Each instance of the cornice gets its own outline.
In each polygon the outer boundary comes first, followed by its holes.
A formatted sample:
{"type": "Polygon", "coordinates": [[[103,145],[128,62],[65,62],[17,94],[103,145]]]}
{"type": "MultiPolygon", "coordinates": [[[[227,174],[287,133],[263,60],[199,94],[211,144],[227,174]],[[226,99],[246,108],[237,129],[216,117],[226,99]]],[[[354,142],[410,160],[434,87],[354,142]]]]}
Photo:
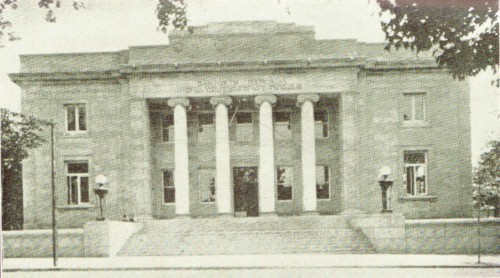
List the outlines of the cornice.
{"type": "Polygon", "coordinates": [[[83,80],[102,80],[117,79],[122,76],[117,69],[113,71],[106,71],[84,72],[47,72],[25,73],[13,73],[9,74],[10,79],[17,84],[24,82],[50,81],[83,80]]]}
{"type": "Polygon", "coordinates": [[[51,81],[90,80],[105,80],[125,78],[129,76],[135,76],[157,74],[184,73],[193,72],[216,72],[239,71],[260,71],[282,69],[324,69],[347,68],[355,68],[367,71],[437,69],[436,61],[425,60],[383,61],[372,61],[361,58],[323,58],[319,59],[268,60],[260,61],[254,61],[191,63],[154,64],[142,65],[122,65],[115,69],[105,71],[69,72],[38,72],[14,73],[9,75],[12,81],[17,84],[24,82],[51,81]]]}

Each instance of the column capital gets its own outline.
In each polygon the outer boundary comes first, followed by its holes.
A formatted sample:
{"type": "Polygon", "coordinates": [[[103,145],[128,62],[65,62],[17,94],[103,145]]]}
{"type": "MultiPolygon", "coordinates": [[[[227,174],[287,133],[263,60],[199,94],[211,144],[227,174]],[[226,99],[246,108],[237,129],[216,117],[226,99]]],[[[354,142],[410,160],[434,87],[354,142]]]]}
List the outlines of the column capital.
{"type": "Polygon", "coordinates": [[[276,103],[277,99],[278,98],[274,95],[270,94],[266,95],[260,95],[255,97],[255,102],[257,107],[258,107],[262,104],[266,102],[268,102],[272,105],[276,103]]]}
{"type": "Polygon", "coordinates": [[[190,102],[188,98],[184,98],[178,97],[180,98],[169,98],[167,102],[170,107],[174,107],[178,105],[183,105],[181,106],[188,107],[190,103],[190,102]]]}
{"type": "Polygon", "coordinates": [[[215,96],[211,98],[210,97],[210,102],[214,107],[218,105],[219,104],[223,104],[227,106],[231,105],[232,101],[231,97],[227,96],[215,96]]]}
{"type": "Polygon", "coordinates": [[[303,103],[307,101],[311,101],[313,104],[319,101],[319,95],[317,94],[301,94],[297,96],[297,106],[299,106],[303,104],[303,103]]]}

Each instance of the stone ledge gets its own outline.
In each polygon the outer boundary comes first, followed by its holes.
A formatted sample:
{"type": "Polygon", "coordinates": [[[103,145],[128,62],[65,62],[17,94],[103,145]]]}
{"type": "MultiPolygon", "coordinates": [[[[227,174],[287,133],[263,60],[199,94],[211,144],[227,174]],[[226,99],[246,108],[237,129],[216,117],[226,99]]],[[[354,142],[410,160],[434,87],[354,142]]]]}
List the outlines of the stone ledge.
{"type": "Polygon", "coordinates": [[[399,202],[414,201],[423,201],[436,202],[438,198],[437,196],[431,195],[425,195],[421,196],[400,196],[398,199],[399,202]]]}
{"type": "MultiPolygon", "coordinates": [[[[409,220],[405,220],[405,225],[419,225],[426,224],[433,225],[454,224],[477,224],[477,218],[451,218],[449,219],[425,219],[409,220]]],[[[500,218],[482,218],[480,223],[496,223],[500,224],[500,218]]]]}

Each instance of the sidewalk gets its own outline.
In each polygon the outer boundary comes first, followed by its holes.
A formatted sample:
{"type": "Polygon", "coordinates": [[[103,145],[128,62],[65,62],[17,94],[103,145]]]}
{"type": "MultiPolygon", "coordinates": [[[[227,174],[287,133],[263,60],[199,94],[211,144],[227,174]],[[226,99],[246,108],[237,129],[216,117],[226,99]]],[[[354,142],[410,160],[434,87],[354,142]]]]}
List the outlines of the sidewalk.
{"type": "Polygon", "coordinates": [[[477,256],[473,255],[388,255],[384,254],[368,255],[295,254],[294,254],[285,255],[231,255],[209,256],[176,256],[154,257],[124,257],[102,258],[59,258],[57,267],[53,267],[51,258],[38,258],[4,259],[2,265],[3,271],[9,272],[20,271],[48,271],[55,270],[78,271],[101,270],[137,270],[150,269],[154,270],[183,269],[222,269],[275,268],[453,268],[500,268],[500,255],[486,255],[481,257],[481,264],[477,264],[477,256]]]}

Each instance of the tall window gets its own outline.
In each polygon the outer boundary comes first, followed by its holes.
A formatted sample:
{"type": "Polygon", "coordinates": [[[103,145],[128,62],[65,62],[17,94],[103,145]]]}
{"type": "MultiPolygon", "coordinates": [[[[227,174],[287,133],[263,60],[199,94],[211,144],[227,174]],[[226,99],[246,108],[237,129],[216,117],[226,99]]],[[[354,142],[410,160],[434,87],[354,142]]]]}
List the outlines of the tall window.
{"type": "Polygon", "coordinates": [[[426,152],[419,151],[421,152],[404,152],[404,175],[407,195],[424,195],[428,193],[427,178],[427,165],[426,152]]]}
{"type": "Polygon", "coordinates": [[[276,167],[277,173],[276,178],[277,176],[277,194],[278,200],[292,200],[293,195],[292,191],[293,185],[293,168],[291,167],[276,167]]]}
{"type": "Polygon", "coordinates": [[[89,203],[89,171],[88,162],[69,162],[66,164],[67,170],[67,204],[72,205],[78,205],[82,204],[89,203]]]}
{"type": "Polygon", "coordinates": [[[316,193],[317,199],[330,199],[330,169],[328,166],[324,165],[317,165],[316,168],[316,193]]]}
{"type": "Polygon", "coordinates": [[[290,139],[292,135],[291,124],[291,113],[289,112],[275,112],[273,113],[274,123],[274,130],[275,138],[277,138],[277,140],[284,139],[290,139]]]}
{"type": "Polygon", "coordinates": [[[327,138],[328,136],[328,113],[325,111],[316,111],[315,113],[314,111],[315,131],[315,137],[318,138],[327,138]]]}
{"type": "Polygon", "coordinates": [[[215,202],[216,198],[215,172],[215,169],[201,169],[199,170],[200,202],[204,203],[208,203],[215,202]]]}
{"type": "Polygon", "coordinates": [[[66,113],[67,131],[73,132],[80,131],[85,131],[87,130],[86,117],[86,109],[85,105],[81,104],[77,104],[79,105],[67,105],[66,108],[66,113]]]}
{"type": "Polygon", "coordinates": [[[161,142],[172,142],[174,139],[174,119],[172,114],[162,114],[160,120],[161,118],[161,142]]]}
{"type": "Polygon", "coordinates": [[[426,100],[425,102],[426,94],[424,93],[405,93],[404,96],[404,112],[403,119],[408,122],[415,121],[426,121],[426,100]]]}
{"type": "Polygon", "coordinates": [[[214,114],[210,113],[203,113],[198,115],[198,141],[201,142],[213,142],[215,137],[215,135],[214,114]]]}
{"type": "Polygon", "coordinates": [[[163,202],[166,203],[175,203],[175,188],[174,183],[173,170],[164,170],[163,173],[163,202]]]}
{"type": "Polygon", "coordinates": [[[252,141],[253,139],[253,120],[252,113],[250,112],[240,112],[235,114],[236,122],[236,140],[239,141],[252,141]]]}

